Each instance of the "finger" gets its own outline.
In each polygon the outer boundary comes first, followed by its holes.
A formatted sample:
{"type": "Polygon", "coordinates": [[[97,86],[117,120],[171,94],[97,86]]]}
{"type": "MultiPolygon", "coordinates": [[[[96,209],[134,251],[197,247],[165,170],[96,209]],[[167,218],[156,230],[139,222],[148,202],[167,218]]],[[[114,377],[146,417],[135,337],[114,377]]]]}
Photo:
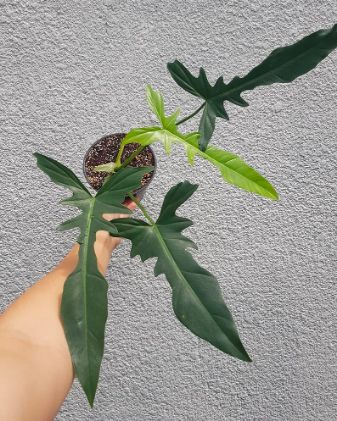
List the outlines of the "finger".
{"type": "Polygon", "coordinates": [[[130,210],[133,210],[137,208],[137,203],[136,203],[132,201],[130,203],[125,206],[130,210]]]}
{"type": "Polygon", "coordinates": [[[110,221],[114,219],[125,218],[129,217],[131,215],[127,214],[120,214],[116,213],[114,214],[108,213],[106,213],[102,215],[104,220],[110,221]]]}
{"type": "Polygon", "coordinates": [[[137,204],[134,202],[129,198],[127,198],[123,203],[123,205],[127,207],[128,209],[133,210],[137,207],[137,204]]]}
{"type": "MultiPolygon", "coordinates": [[[[114,220],[112,219],[126,218],[130,216],[129,214],[116,214],[106,213],[102,215],[104,219],[108,220],[109,221],[114,220]]],[[[126,203],[126,201],[123,203],[126,208],[132,211],[137,207],[137,204],[134,202],[130,200],[129,203],[126,203]]]]}

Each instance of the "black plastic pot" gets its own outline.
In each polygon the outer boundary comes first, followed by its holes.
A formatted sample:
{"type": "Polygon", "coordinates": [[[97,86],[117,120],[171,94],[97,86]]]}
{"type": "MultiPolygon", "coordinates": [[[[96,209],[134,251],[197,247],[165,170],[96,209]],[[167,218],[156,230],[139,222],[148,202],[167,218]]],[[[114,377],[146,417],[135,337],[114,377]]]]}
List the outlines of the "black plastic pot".
{"type": "MultiPolygon", "coordinates": [[[[99,139],[91,145],[84,156],[83,165],[83,172],[88,183],[97,191],[100,188],[97,185],[97,177],[99,177],[103,180],[109,173],[99,173],[92,170],[88,169],[88,160],[92,159],[92,154],[99,162],[95,165],[114,161],[115,157],[112,156],[113,153],[118,151],[118,147],[121,141],[126,135],[126,133],[115,133],[103,137],[99,139]],[[102,151],[102,155],[108,155],[108,159],[102,160],[99,159],[100,150],[102,151]],[[96,184],[93,183],[93,177],[95,177],[96,184]],[[111,143],[111,148],[108,147],[111,143]],[[117,149],[116,151],[116,146],[118,143],[117,149]]],[[[156,158],[153,150],[150,146],[146,146],[144,149],[143,155],[147,155],[151,154],[152,157],[150,165],[155,169],[146,175],[146,182],[141,188],[134,191],[133,193],[140,201],[144,196],[146,190],[154,177],[157,164],[156,158]]],[[[136,144],[130,144],[130,147],[126,146],[126,152],[128,157],[132,152],[132,150],[129,154],[127,149],[135,149],[140,145],[136,144]]],[[[132,166],[138,166],[134,160],[129,164],[132,166]]],[[[138,162],[142,156],[142,152],[138,157],[138,162]]],[[[123,155],[122,162],[127,157],[123,155]]],[[[144,164],[145,166],[150,164],[144,164]]]]}

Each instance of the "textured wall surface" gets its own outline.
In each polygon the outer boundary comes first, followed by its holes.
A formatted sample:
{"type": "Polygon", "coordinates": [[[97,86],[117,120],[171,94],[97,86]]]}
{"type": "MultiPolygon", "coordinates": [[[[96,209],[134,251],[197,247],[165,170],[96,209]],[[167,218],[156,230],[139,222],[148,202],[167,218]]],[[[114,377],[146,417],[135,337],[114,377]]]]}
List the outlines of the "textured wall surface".
{"type": "MultiPolygon", "coordinates": [[[[230,122],[219,121],[213,143],[237,153],[269,179],[280,193],[280,201],[272,202],[236,189],[224,183],[214,168],[199,160],[194,168],[188,167],[182,149],[177,146],[169,159],[159,144],[156,148],[160,167],[145,202],[155,216],[166,189],[184,178],[200,184],[198,191],[181,212],[196,221],[188,233],[199,245],[196,259],[218,277],[227,303],[232,310],[242,338],[254,362],[247,364],[228,357],[192,335],[172,315],[169,286],[162,277],[155,279],[152,273],[153,261],[141,264],[139,258],[129,260],[129,244],[123,244],[113,257],[109,274],[109,314],[106,349],[95,408],[90,410],[76,382],[56,420],[181,421],[330,420],[337,419],[336,250],[337,55],[335,51],[313,71],[291,85],[275,85],[258,89],[243,96],[251,103],[246,109],[229,105],[230,122]]],[[[36,168],[32,153],[39,151],[60,160],[80,174],[83,155],[91,143],[103,135],[146,124],[153,119],[145,103],[144,88],[148,82],[164,93],[169,111],[180,105],[184,115],[193,111],[199,102],[176,86],[166,70],[166,62],[178,58],[194,71],[204,65],[213,81],[222,73],[226,82],[236,75],[242,76],[276,47],[288,44],[315,30],[332,25],[336,21],[337,7],[335,0],[261,1],[130,1],[0,0],[1,200],[1,238],[0,305],[2,309],[61,259],[73,242],[76,233],[59,233],[54,229],[70,212],[57,204],[66,192],[55,186],[36,168]]],[[[186,125],[186,129],[196,129],[197,120],[186,125]]]]}

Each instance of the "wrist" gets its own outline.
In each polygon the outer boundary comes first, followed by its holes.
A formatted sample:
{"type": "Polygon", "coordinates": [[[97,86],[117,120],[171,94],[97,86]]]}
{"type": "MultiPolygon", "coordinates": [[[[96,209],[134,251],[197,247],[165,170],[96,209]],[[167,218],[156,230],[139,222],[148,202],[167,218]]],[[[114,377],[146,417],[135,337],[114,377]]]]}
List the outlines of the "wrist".
{"type": "Polygon", "coordinates": [[[111,255],[114,250],[120,243],[121,239],[116,237],[112,237],[108,232],[104,231],[99,231],[96,236],[96,240],[94,246],[94,250],[96,255],[97,261],[97,265],[98,269],[104,276],[104,272],[105,273],[111,257],[111,255]]]}

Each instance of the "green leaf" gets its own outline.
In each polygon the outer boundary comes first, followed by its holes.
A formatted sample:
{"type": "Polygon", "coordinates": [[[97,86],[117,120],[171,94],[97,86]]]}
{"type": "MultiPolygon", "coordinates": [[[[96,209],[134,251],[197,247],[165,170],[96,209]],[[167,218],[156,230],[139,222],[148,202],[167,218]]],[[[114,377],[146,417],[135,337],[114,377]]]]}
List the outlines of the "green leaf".
{"type": "Polygon", "coordinates": [[[165,115],[164,105],[164,101],[162,96],[159,92],[154,90],[149,84],[146,91],[148,103],[151,109],[157,117],[163,129],[174,132],[176,131],[176,121],[179,115],[179,110],[168,116],[165,115]]]}
{"type": "Polygon", "coordinates": [[[113,162],[109,162],[107,163],[98,165],[94,167],[94,171],[101,172],[114,173],[115,171],[116,164],[113,162]]]}
{"type": "Polygon", "coordinates": [[[161,96],[159,92],[154,91],[150,85],[148,85],[146,90],[147,100],[149,105],[151,109],[157,117],[159,121],[163,126],[165,121],[164,106],[163,97],[161,96]]]}
{"type": "Polygon", "coordinates": [[[266,178],[265,178],[255,170],[244,162],[241,158],[234,154],[209,145],[204,152],[200,151],[196,141],[193,139],[188,141],[192,150],[194,150],[195,154],[207,160],[219,169],[223,179],[229,183],[246,191],[274,200],[278,200],[278,195],[276,191],[266,178]]]}
{"type": "MultiPolygon", "coordinates": [[[[169,72],[178,85],[188,92],[195,96],[199,97],[205,100],[205,104],[200,122],[198,131],[200,132],[199,147],[204,151],[214,131],[216,116],[228,120],[228,115],[224,108],[222,97],[217,98],[223,91],[226,86],[223,81],[223,77],[219,77],[214,86],[211,86],[208,80],[204,69],[200,68],[198,77],[194,77],[183,64],[176,60],[176,61],[167,65],[169,72]]],[[[240,98],[242,105],[246,104],[244,100],[240,98]]]]}
{"type": "Polygon", "coordinates": [[[181,134],[178,130],[172,131],[158,127],[146,127],[142,128],[132,129],[123,140],[123,143],[138,143],[144,146],[149,145],[155,142],[161,142],[163,145],[167,154],[170,154],[172,143],[182,143],[186,146],[190,146],[187,141],[197,140],[199,136],[198,133],[191,133],[187,135],[181,134]]]}
{"type": "Polygon", "coordinates": [[[196,139],[200,136],[196,131],[185,135],[179,132],[177,126],[177,119],[179,115],[179,110],[168,116],[165,115],[164,102],[162,95],[157,91],[153,90],[149,84],[147,87],[147,98],[150,107],[156,115],[161,125],[162,126],[156,126],[132,129],[122,141],[123,144],[136,143],[146,146],[158,141],[162,142],[163,145],[167,154],[170,154],[172,143],[179,142],[185,142],[185,140],[192,140],[196,139]]]}
{"type": "Polygon", "coordinates": [[[223,98],[235,103],[232,99],[244,91],[253,89],[260,86],[276,83],[288,83],[313,69],[337,47],[337,24],[332,27],[333,28],[320,30],[305,37],[292,45],[275,49],[270,54],[263,62],[250,71],[247,75],[242,78],[236,77],[227,85],[226,91],[221,94],[223,98]]]}
{"type": "Polygon", "coordinates": [[[263,62],[254,68],[245,77],[235,77],[227,86],[223,81],[222,77],[218,78],[213,88],[208,81],[204,69],[200,68],[198,77],[193,76],[181,62],[176,61],[167,65],[171,75],[178,85],[188,92],[205,100],[205,105],[199,128],[200,135],[199,146],[204,151],[214,131],[216,117],[229,119],[222,103],[226,100],[241,106],[248,106],[247,102],[240,97],[243,92],[261,86],[277,83],[288,83],[313,69],[337,47],[337,23],[332,28],[315,32],[297,42],[292,45],[275,49],[263,62]]]}
{"type": "MultiPolygon", "coordinates": [[[[123,140],[123,143],[137,143],[144,146],[149,145],[155,142],[160,142],[164,145],[165,151],[169,154],[173,143],[179,143],[184,145],[189,163],[193,165],[195,156],[197,155],[207,160],[219,169],[224,180],[233,185],[248,191],[274,200],[278,198],[277,193],[273,187],[265,178],[239,158],[238,156],[214,147],[207,147],[205,151],[201,151],[198,146],[199,133],[192,133],[185,135],[179,132],[176,124],[171,123],[170,129],[159,127],[149,127],[132,129],[123,140]]],[[[160,104],[160,109],[162,113],[162,117],[165,119],[164,103],[163,98],[159,93],[156,93],[156,102],[160,104]]]]}
{"type": "Polygon", "coordinates": [[[78,266],[66,281],[62,298],[61,312],[65,333],[77,376],[85,392],[91,407],[94,400],[104,348],[104,334],[107,315],[107,282],[98,269],[94,246],[97,231],[105,230],[115,235],[116,230],[112,224],[102,218],[102,213],[130,213],[130,211],[122,205],[126,192],[135,190],[139,187],[142,176],[147,172],[149,168],[125,168],[109,178],[94,198],[70,169],[58,162],[41,154],[35,153],[38,167],[48,175],[53,182],[71,190],[73,194],[70,198],[63,200],[65,204],[76,207],[81,210],[81,214],[61,224],[60,230],[79,228],[81,232],[77,241],[80,245],[78,266]]]}
{"type": "Polygon", "coordinates": [[[119,236],[127,238],[132,241],[131,257],[139,255],[143,261],[153,257],[158,258],[154,270],[155,277],[164,273],[172,289],[172,300],[174,313],[177,317],[191,332],[210,343],[225,353],[245,361],[251,361],[241,342],[232,317],[229,310],[223,300],[220,288],[216,279],[212,274],[200,266],[186,249],[197,247],[194,243],[182,234],[183,230],[192,224],[191,220],[175,215],[176,211],[193,193],[197,189],[197,185],[193,185],[186,181],[176,185],[166,194],[159,217],[155,223],[150,218],[144,208],[140,205],[149,222],[129,218],[113,220],[113,224],[117,228],[119,236]]]}

